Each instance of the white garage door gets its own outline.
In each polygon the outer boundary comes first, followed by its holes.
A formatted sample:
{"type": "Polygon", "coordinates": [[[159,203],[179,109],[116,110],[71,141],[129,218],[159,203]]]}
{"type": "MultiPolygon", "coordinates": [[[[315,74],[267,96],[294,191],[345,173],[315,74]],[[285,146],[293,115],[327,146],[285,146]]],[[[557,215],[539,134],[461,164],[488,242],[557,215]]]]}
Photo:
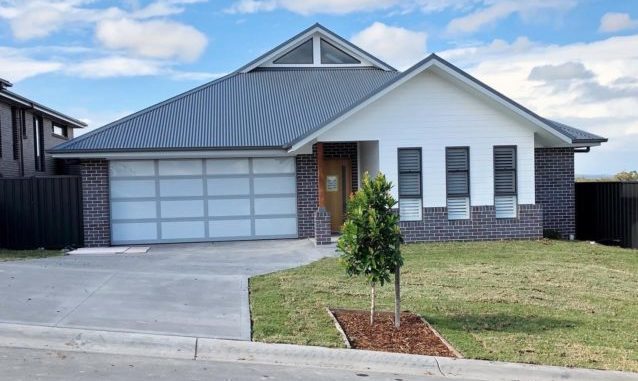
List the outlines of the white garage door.
{"type": "Polygon", "coordinates": [[[110,161],[111,232],[113,244],[260,239],[273,238],[293,238],[297,236],[295,166],[294,158],[243,158],[239,159],[139,160],[110,161]]]}

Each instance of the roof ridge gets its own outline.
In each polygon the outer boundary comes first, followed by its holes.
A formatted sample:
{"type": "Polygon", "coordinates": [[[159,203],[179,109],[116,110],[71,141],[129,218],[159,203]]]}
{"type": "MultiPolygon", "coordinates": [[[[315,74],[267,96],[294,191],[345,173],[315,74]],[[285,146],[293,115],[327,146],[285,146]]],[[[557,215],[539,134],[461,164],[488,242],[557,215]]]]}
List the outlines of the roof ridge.
{"type": "Polygon", "coordinates": [[[47,151],[54,151],[68,148],[90,137],[101,134],[122,123],[145,114],[167,104],[174,102],[192,94],[236,76],[239,73],[233,72],[198,86],[192,89],[185,91],[167,99],[142,109],[138,111],[115,120],[87,133],[72,139],[69,141],[56,146],[47,151]]]}

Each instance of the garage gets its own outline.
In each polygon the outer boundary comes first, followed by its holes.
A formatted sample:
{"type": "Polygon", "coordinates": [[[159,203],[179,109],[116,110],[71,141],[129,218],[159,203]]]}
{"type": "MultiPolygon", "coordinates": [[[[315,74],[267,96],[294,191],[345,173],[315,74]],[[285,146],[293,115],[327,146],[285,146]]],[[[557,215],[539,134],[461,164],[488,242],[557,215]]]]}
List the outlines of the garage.
{"type": "Polygon", "coordinates": [[[295,159],[290,157],[278,158],[189,159],[161,160],[114,160],[109,162],[110,190],[111,238],[113,244],[156,243],[297,238],[295,159]]]}

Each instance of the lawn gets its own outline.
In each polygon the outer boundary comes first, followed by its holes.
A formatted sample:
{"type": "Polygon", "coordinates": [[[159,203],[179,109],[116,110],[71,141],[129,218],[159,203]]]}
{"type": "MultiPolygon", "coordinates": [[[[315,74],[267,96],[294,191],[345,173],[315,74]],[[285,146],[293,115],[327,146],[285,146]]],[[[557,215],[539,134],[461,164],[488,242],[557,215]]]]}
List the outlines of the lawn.
{"type": "MultiPolygon", "coordinates": [[[[402,275],[403,308],[422,315],[427,320],[467,358],[632,371],[638,371],[638,250],[627,250],[580,242],[542,241],[422,244],[405,245],[403,249],[405,260],[402,275]]],[[[250,280],[250,300],[253,323],[253,340],[260,341],[338,347],[344,346],[326,311],[325,307],[368,308],[369,290],[361,278],[347,278],[336,258],[329,258],[299,268],[256,277],[250,280]]],[[[387,285],[377,290],[379,310],[393,310],[393,285],[387,285]]]]}
{"type": "Polygon", "coordinates": [[[42,258],[54,256],[60,256],[64,254],[61,250],[14,250],[0,249],[0,262],[5,261],[28,259],[42,258]]]}

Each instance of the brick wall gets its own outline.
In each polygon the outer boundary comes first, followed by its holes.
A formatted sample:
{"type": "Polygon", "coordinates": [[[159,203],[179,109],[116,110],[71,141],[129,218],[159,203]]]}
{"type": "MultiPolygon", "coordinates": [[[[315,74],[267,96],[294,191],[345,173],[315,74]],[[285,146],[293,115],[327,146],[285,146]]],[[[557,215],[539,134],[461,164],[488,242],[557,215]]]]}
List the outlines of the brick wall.
{"type": "Polygon", "coordinates": [[[542,208],[537,205],[519,205],[519,213],[517,218],[511,219],[496,219],[494,206],[471,206],[471,218],[467,220],[448,220],[446,207],[437,207],[423,208],[423,219],[419,221],[404,221],[399,223],[406,242],[432,241],[481,240],[516,239],[537,239],[542,237],[542,208]]]}
{"type": "Polygon", "coordinates": [[[574,154],[572,148],[536,148],[535,153],[535,193],[536,203],[542,206],[543,212],[543,228],[558,231],[563,238],[569,238],[569,234],[575,234],[575,197],[574,154]]]}
{"type": "MultiPolygon", "coordinates": [[[[17,160],[13,159],[13,149],[14,145],[11,106],[0,102],[0,137],[2,149],[2,155],[0,158],[0,174],[5,177],[17,177],[22,175],[20,168],[23,166],[23,176],[54,175],[70,174],[67,168],[62,161],[51,157],[51,155],[45,152],[45,164],[43,173],[35,171],[35,155],[33,121],[33,115],[30,111],[25,112],[25,128],[23,132],[20,125],[17,131],[19,136],[18,143],[18,149],[22,157],[17,160]]],[[[67,139],[60,138],[52,134],[52,120],[43,117],[43,133],[44,147],[45,151],[65,142],[67,139]]],[[[69,138],[73,138],[73,129],[69,127],[69,138]]]]}
{"type": "MultiPolygon", "coordinates": [[[[304,238],[315,237],[315,213],[318,207],[318,186],[317,171],[316,146],[313,146],[313,150],[312,154],[304,154],[296,156],[296,167],[298,227],[298,234],[299,238],[304,238]]],[[[348,142],[344,143],[324,143],[324,158],[349,158],[352,163],[352,177],[353,191],[356,191],[358,183],[358,175],[357,146],[356,142],[348,142]]]]}
{"type": "Polygon", "coordinates": [[[88,247],[110,246],[110,225],[109,192],[108,161],[104,160],[82,160],[81,167],[83,205],[84,245],[88,247]]]}

